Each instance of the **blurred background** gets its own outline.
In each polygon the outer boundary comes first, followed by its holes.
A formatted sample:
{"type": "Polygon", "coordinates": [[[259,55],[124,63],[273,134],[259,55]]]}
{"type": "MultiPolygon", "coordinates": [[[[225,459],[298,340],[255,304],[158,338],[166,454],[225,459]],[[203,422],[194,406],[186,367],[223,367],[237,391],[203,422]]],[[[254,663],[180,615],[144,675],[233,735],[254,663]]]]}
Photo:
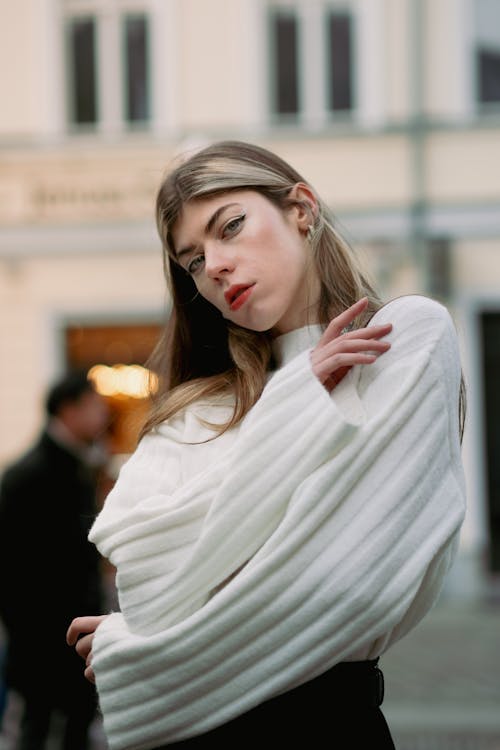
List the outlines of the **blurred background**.
{"type": "Polygon", "coordinates": [[[500,748],[500,647],[500,85],[500,0],[15,0],[0,0],[0,470],[33,439],[40,427],[42,397],[49,382],[72,366],[87,367],[113,410],[110,481],[132,448],[146,407],[144,366],[168,311],[154,219],[154,194],[167,167],[180,152],[223,138],[248,139],[273,150],[292,163],[329,203],[346,237],[362,256],[386,298],[408,293],[427,293],[448,305],[459,332],[468,397],[468,419],[463,449],[468,489],[468,506],[459,555],[437,611],[386,657],[392,687],[385,704],[404,747],[500,748]]]}

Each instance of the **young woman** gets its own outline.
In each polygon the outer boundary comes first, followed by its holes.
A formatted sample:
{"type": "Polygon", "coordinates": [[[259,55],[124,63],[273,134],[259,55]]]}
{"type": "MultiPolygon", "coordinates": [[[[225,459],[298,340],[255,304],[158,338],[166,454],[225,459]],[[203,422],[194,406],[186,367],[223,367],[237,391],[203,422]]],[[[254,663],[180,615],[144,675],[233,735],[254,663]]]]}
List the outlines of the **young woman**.
{"type": "Polygon", "coordinates": [[[145,750],[162,746],[235,748],[243,743],[294,742],[316,748],[393,748],[393,742],[381,710],[384,683],[377,663],[381,654],[416,625],[436,601],[455,553],[464,512],[464,480],[461,459],[461,372],[456,333],[449,314],[441,304],[421,296],[401,297],[383,305],[336,229],[325,205],[302,176],[275,154],[251,144],[220,141],[180,162],[165,178],[157,197],[157,217],[173,308],[164,340],[159,343],[153,365],[161,380],[155,404],[136,451],[123,468],[89,536],[116,567],[121,611],[103,617],[77,616],[68,632],[68,641],[86,661],[85,676],[96,683],[111,750],[145,750]]]}

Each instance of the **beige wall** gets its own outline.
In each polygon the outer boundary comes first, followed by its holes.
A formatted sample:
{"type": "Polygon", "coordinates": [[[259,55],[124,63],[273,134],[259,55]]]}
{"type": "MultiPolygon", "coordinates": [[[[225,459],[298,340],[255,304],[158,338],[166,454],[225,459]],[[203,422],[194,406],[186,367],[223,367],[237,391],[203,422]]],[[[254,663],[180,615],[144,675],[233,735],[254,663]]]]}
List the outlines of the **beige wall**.
{"type": "Polygon", "coordinates": [[[496,297],[500,306],[500,238],[482,239],[475,238],[460,241],[455,244],[453,261],[454,265],[454,278],[458,289],[469,296],[476,295],[480,297],[487,296],[491,298],[496,297]]]}
{"type": "MultiPolygon", "coordinates": [[[[142,145],[118,144],[107,146],[101,142],[77,141],[62,148],[46,148],[42,150],[15,149],[4,155],[0,165],[0,224],[14,226],[29,222],[50,222],[148,219],[153,216],[154,195],[163,174],[181,146],[172,144],[162,147],[144,138],[142,145]]],[[[413,185],[411,137],[406,135],[372,134],[331,138],[318,136],[304,139],[289,136],[257,137],[253,140],[276,151],[295,165],[337,212],[372,210],[387,207],[405,207],[411,204],[413,185]]],[[[438,205],[495,204],[500,195],[500,140],[497,129],[479,128],[465,131],[431,131],[424,137],[424,197],[429,203],[438,205]]]]}
{"type": "Polygon", "coordinates": [[[253,116],[250,107],[255,104],[252,76],[252,63],[257,67],[262,50],[254,47],[254,39],[247,25],[253,20],[249,3],[242,0],[210,0],[209,8],[205,0],[182,0],[179,31],[181,36],[179,72],[181,76],[180,91],[180,121],[187,130],[202,130],[207,127],[223,130],[251,122],[253,116]]]}
{"type": "Polygon", "coordinates": [[[423,0],[421,4],[423,21],[425,45],[423,60],[423,78],[425,93],[424,107],[427,114],[435,118],[449,121],[461,116],[468,104],[463,100],[470,94],[465,77],[467,69],[467,59],[469,52],[468,40],[470,15],[467,10],[467,0],[423,0]]]}
{"type": "Polygon", "coordinates": [[[499,201],[500,196],[500,141],[499,128],[485,128],[461,132],[446,131],[433,133],[426,143],[427,184],[427,194],[430,201],[459,202],[499,201]]]}
{"type": "Polygon", "coordinates": [[[389,120],[398,122],[407,119],[411,103],[411,79],[408,64],[410,57],[410,47],[411,43],[410,24],[411,17],[409,0],[385,0],[386,22],[386,41],[387,45],[386,60],[387,102],[387,111],[389,120]]]}
{"type": "Polygon", "coordinates": [[[406,139],[400,136],[373,136],[368,138],[358,137],[319,138],[307,140],[291,139],[268,140],[264,144],[275,150],[297,167],[300,172],[314,185],[325,201],[337,211],[388,205],[405,205],[411,197],[411,178],[408,145],[406,139]]]}
{"type": "MultiPolygon", "coordinates": [[[[154,195],[166,168],[171,164],[177,152],[172,146],[163,148],[152,143],[133,146],[125,144],[105,147],[102,143],[80,145],[76,140],[72,146],[39,150],[15,149],[0,162],[0,223],[5,227],[35,222],[46,224],[73,221],[80,223],[84,221],[148,219],[153,216],[154,195]]],[[[338,211],[386,206],[405,206],[411,198],[411,167],[408,143],[404,136],[381,135],[376,137],[313,138],[306,140],[296,138],[252,138],[257,142],[274,150],[293,163],[316,188],[326,201],[338,211]]]]}
{"type": "Polygon", "coordinates": [[[174,154],[173,147],[156,146],[151,139],[145,139],[142,146],[124,145],[119,147],[83,138],[61,147],[46,147],[42,149],[12,149],[4,155],[0,163],[0,224],[4,226],[36,222],[51,223],[122,219],[130,220],[153,216],[154,193],[174,154]]]}
{"type": "Polygon", "coordinates": [[[3,2],[1,10],[0,41],[0,99],[2,103],[0,121],[0,133],[20,137],[35,133],[40,129],[44,113],[43,97],[45,92],[45,81],[43,76],[44,44],[44,37],[39,33],[41,20],[40,13],[44,7],[44,2],[38,3],[34,0],[16,0],[16,2],[3,2]]]}

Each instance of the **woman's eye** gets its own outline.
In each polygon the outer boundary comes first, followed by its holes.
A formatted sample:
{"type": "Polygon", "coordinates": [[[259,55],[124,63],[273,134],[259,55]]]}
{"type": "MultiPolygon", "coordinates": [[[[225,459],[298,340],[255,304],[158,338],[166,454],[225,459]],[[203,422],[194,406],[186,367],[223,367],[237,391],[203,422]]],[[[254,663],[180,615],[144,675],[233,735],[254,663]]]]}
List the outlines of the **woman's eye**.
{"type": "Polygon", "coordinates": [[[203,264],[204,260],[204,255],[198,255],[191,259],[187,266],[187,270],[189,274],[194,274],[200,269],[203,264]]]}
{"type": "Polygon", "coordinates": [[[245,218],[245,214],[243,214],[230,220],[228,223],[224,225],[222,233],[223,237],[228,235],[232,235],[239,231],[243,222],[245,218]]]}

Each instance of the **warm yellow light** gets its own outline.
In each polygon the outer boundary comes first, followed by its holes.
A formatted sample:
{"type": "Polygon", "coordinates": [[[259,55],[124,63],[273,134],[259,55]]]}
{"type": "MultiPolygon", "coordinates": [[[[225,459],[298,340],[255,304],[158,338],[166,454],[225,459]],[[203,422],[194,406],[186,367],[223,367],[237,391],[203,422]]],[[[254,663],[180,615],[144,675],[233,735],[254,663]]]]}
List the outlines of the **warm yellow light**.
{"type": "Polygon", "coordinates": [[[135,398],[145,398],[155,391],[158,384],[158,380],[156,375],[140,365],[125,365],[119,364],[111,366],[99,364],[92,367],[88,374],[89,378],[93,381],[97,391],[102,395],[107,396],[125,396],[135,398]]]}

